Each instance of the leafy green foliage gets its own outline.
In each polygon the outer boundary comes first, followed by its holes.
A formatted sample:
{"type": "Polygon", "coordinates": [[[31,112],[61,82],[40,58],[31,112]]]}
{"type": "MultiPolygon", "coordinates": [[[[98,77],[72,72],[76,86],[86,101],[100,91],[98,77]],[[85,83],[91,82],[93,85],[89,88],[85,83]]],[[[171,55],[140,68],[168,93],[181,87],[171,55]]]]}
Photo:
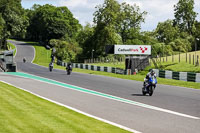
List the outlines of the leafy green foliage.
{"type": "Polygon", "coordinates": [[[0,15],[0,39],[4,38],[3,37],[3,31],[5,24],[4,18],[3,20],[1,13],[0,15]]]}
{"type": "Polygon", "coordinates": [[[177,38],[179,34],[179,30],[177,26],[174,27],[173,25],[173,21],[171,20],[166,20],[168,21],[158,23],[156,30],[155,29],[156,34],[156,38],[161,42],[169,43],[174,40],[177,39],[177,38]]]}
{"type": "Polygon", "coordinates": [[[137,34],[137,32],[140,28],[141,27],[141,23],[144,22],[144,16],[148,13],[146,12],[141,12],[139,6],[138,7],[135,3],[133,6],[125,3],[125,2],[120,5],[120,11],[117,22],[118,26],[117,24],[118,34],[119,32],[122,38],[123,43],[125,44],[128,39],[131,40],[132,38],[132,36],[130,36],[134,33],[131,31],[136,31],[137,34]]]}
{"type": "MultiPolygon", "coordinates": [[[[186,32],[181,31],[179,28],[179,27],[173,25],[173,21],[171,20],[167,20],[167,21],[160,23],[159,22],[155,31],[155,37],[161,42],[163,42],[164,47],[162,51],[165,53],[164,55],[166,54],[171,55],[171,54],[173,51],[188,52],[192,50],[192,46],[194,41],[193,37],[186,32]]],[[[159,53],[161,52],[161,51],[156,51],[159,53]]]]}
{"type": "Polygon", "coordinates": [[[27,28],[28,22],[27,17],[26,17],[23,9],[21,5],[21,1],[19,0],[8,0],[10,1],[5,0],[1,0],[0,3],[0,11],[1,15],[0,20],[0,25],[1,29],[3,28],[3,30],[1,30],[2,34],[1,35],[0,40],[1,38],[0,45],[0,50],[1,48],[5,49],[7,48],[7,44],[6,41],[10,36],[14,36],[18,34],[19,35],[24,35],[26,31],[26,26],[27,28]]]}
{"type": "Polygon", "coordinates": [[[77,40],[77,41],[82,49],[83,49],[83,55],[81,55],[77,58],[79,58],[79,60],[83,60],[86,59],[91,58],[91,52],[93,48],[92,45],[94,45],[93,43],[94,27],[93,27],[89,24],[88,24],[80,30],[76,40],[77,40]]]}
{"type": "MultiPolygon", "coordinates": [[[[96,25],[92,28],[92,32],[88,31],[86,31],[88,29],[88,25],[85,29],[85,31],[89,35],[85,40],[81,40],[79,39],[79,41],[83,47],[84,55],[88,56],[86,57],[90,57],[91,53],[94,49],[94,57],[102,56],[106,56],[105,53],[105,45],[123,44],[127,43],[136,44],[144,44],[143,41],[133,36],[137,36],[139,32],[141,22],[144,22],[144,16],[147,12],[140,13],[139,7],[135,5],[133,6],[130,5],[125,3],[120,4],[115,0],[105,0],[103,4],[99,5],[95,8],[97,9],[94,14],[94,22],[96,25]],[[134,32],[137,31],[136,33],[134,32]]],[[[79,38],[83,35],[79,33],[79,38]]],[[[82,30],[81,33],[83,32],[82,30]]]]}
{"type": "Polygon", "coordinates": [[[54,39],[52,39],[51,41],[50,39],[50,44],[56,49],[55,56],[56,56],[58,60],[70,62],[73,61],[75,61],[77,54],[81,53],[82,49],[75,43],[73,44],[69,42],[65,41],[58,40],[54,39]]]}
{"type": "Polygon", "coordinates": [[[117,19],[119,15],[120,10],[120,6],[118,2],[115,0],[105,0],[103,4],[96,7],[97,9],[97,10],[94,14],[94,22],[96,25],[94,35],[94,39],[95,39],[93,43],[94,44],[93,48],[95,51],[95,55],[101,55],[105,54],[105,45],[108,45],[117,44],[118,41],[119,43],[119,39],[118,39],[116,34],[117,34],[116,26],[117,24],[117,19]]]}
{"type": "Polygon", "coordinates": [[[177,26],[179,27],[181,31],[188,32],[190,35],[192,32],[192,28],[194,24],[196,16],[198,15],[196,14],[198,13],[194,12],[194,0],[179,0],[179,2],[173,7],[175,8],[174,11],[175,11],[174,16],[175,16],[174,23],[175,25],[179,25],[177,26]]]}
{"type": "Polygon", "coordinates": [[[50,39],[60,39],[66,37],[64,36],[68,36],[70,38],[75,38],[76,35],[81,26],[78,22],[79,21],[75,19],[72,14],[68,9],[67,7],[57,7],[50,5],[47,4],[43,6],[38,5],[34,5],[33,7],[33,10],[27,11],[29,12],[28,15],[30,19],[30,25],[28,28],[28,38],[36,40],[46,42],[48,43],[50,39]]]}

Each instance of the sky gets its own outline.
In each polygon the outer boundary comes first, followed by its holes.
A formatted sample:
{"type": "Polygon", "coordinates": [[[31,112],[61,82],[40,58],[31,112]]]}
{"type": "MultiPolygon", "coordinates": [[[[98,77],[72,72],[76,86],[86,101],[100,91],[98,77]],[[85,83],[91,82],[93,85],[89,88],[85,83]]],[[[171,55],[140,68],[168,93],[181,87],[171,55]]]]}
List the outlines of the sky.
{"type": "MultiPolygon", "coordinates": [[[[141,12],[145,11],[148,13],[145,18],[145,23],[142,23],[141,27],[142,31],[150,31],[154,30],[159,22],[163,22],[167,20],[168,19],[174,19],[174,7],[178,2],[178,0],[116,0],[120,3],[125,2],[132,5],[136,4],[140,8],[141,12]]],[[[41,4],[39,5],[50,4],[58,7],[62,6],[66,6],[73,14],[75,18],[79,20],[80,24],[84,25],[83,26],[87,23],[93,23],[93,14],[96,10],[95,8],[96,6],[104,3],[104,0],[22,0],[22,7],[28,9],[29,9],[35,4],[41,4]]],[[[195,4],[194,7],[194,11],[198,13],[197,20],[200,21],[200,0],[194,0],[195,4]]]]}

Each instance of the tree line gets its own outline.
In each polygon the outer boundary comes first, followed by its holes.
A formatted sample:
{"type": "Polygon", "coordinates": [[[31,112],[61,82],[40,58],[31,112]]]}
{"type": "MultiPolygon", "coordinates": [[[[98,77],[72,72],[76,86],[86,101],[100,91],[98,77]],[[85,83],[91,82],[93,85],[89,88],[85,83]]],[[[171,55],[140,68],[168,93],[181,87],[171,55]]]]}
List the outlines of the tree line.
{"type": "Polygon", "coordinates": [[[85,59],[91,58],[91,53],[95,58],[100,57],[106,57],[105,49],[105,45],[121,44],[132,45],[152,45],[152,53],[154,56],[167,54],[169,55],[176,51],[185,52],[195,50],[195,44],[199,44],[200,34],[200,22],[196,20],[197,14],[194,10],[194,0],[179,0],[177,4],[174,7],[174,20],[169,19],[163,22],[159,22],[156,28],[152,31],[141,31],[141,24],[145,22],[145,18],[148,13],[140,10],[140,7],[135,4],[131,5],[124,2],[120,3],[116,0],[104,0],[104,3],[96,6],[96,10],[93,15],[93,22],[92,26],[89,22],[86,26],[82,26],[67,7],[57,7],[47,4],[42,6],[36,4],[30,9],[24,9],[21,5],[21,0],[0,0],[0,49],[7,49],[7,44],[6,40],[9,38],[15,38],[36,41],[45,46],[47,45],[51,48],[55,48],[56,52],[54,53],[57,59],[65,61],[82,61],[85,59]]]}

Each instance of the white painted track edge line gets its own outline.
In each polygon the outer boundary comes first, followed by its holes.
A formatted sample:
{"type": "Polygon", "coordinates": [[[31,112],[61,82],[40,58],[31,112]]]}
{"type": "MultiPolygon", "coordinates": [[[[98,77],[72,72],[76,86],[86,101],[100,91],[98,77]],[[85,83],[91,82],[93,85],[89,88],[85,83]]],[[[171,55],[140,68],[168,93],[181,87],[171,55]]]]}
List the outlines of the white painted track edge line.
{"type": "Polygon", "coordinates": [[[5,81],[1,80],[0,81],[1,82],[2,82],[11,86],[13,86],[19,89],[29,93],[36,96],[51,102],[64,107],[70,109],[74,111],[82,114],[89,117],[96,119],[101,121],[112,125],[128,131],[136,133],[143,133],[138,131],[137,131],[133,129],[131,129],[122,125],[109,121],[93,115],[89,114],[77,109],[66,105],[55,101],[42,96],[32,92],[20,87],[14,85],[5,81]]]}
{"type": "MultiPolygon", "coordinates": [[[[45,83],[54,85],[66,88],[88,94],[97,96],[102,97],[104,98],[113,100],[129,104],[144,108],[150,109],[158,111],[167,113],[188,118],[196,119],[200,119],[199,117],[197,117],[181,113],[166,109],[165,109],[158,107],[146,104],[139,102],[134,101],[127,99],[115,96],[109,94],[103,93],[97,91],[91,90],[94,92],[95,92],[108,95],[109,96],[119,98],[119,99],[112,98],[96,94],[88,92],[85,92],[80,90],[76,90],[69,87],[62,86],[57,84],[52,83],[39,80],[35,79],[31,79],[34,80],[39,81],[45,83]],[[122,99],[124,100],[121,100],[122,99]]],[[[73,85],[66,83],[65,83],[51,79],[46,78],[39,76],[37,76],[32,74],[24,73],[30,75],[31,75],[45,79],[51,80],[62,84],[66,84],[71,86],[80,88],[86,90],[90,90],[82,87],[81,87],[73,85]]],[[[15,75],[14,76],[22,77],[25,78],[29,79],[31,78],[15,75]]]]}
{"type": "Polygon", "coordinates": [[[34,56],[31,62],[33,65],[33,61],[34,61],[36,56],[36,52],[35,51],[36,51],[34,46],[31,47],[35,50],[34,51],[34,56]]]}
{"type": "Polygon", "coordinates": [[[16,45],[12,43],[15,47],[16,52],[14,56],[14,59],[16,57],[17,53],[17,49],[16,45]]]}

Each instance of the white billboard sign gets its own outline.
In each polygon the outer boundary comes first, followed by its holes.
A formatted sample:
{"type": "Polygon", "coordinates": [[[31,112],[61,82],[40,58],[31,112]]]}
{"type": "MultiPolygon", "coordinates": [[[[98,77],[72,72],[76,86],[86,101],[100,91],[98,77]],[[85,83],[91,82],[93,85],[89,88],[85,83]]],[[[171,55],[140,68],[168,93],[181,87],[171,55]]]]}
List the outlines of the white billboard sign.
{"type": "Polygon", "coordinates": [[[114,48],[114,54],[124,54],[139,55],[151,55],[151,45],[115,45],[114,48]]]}

